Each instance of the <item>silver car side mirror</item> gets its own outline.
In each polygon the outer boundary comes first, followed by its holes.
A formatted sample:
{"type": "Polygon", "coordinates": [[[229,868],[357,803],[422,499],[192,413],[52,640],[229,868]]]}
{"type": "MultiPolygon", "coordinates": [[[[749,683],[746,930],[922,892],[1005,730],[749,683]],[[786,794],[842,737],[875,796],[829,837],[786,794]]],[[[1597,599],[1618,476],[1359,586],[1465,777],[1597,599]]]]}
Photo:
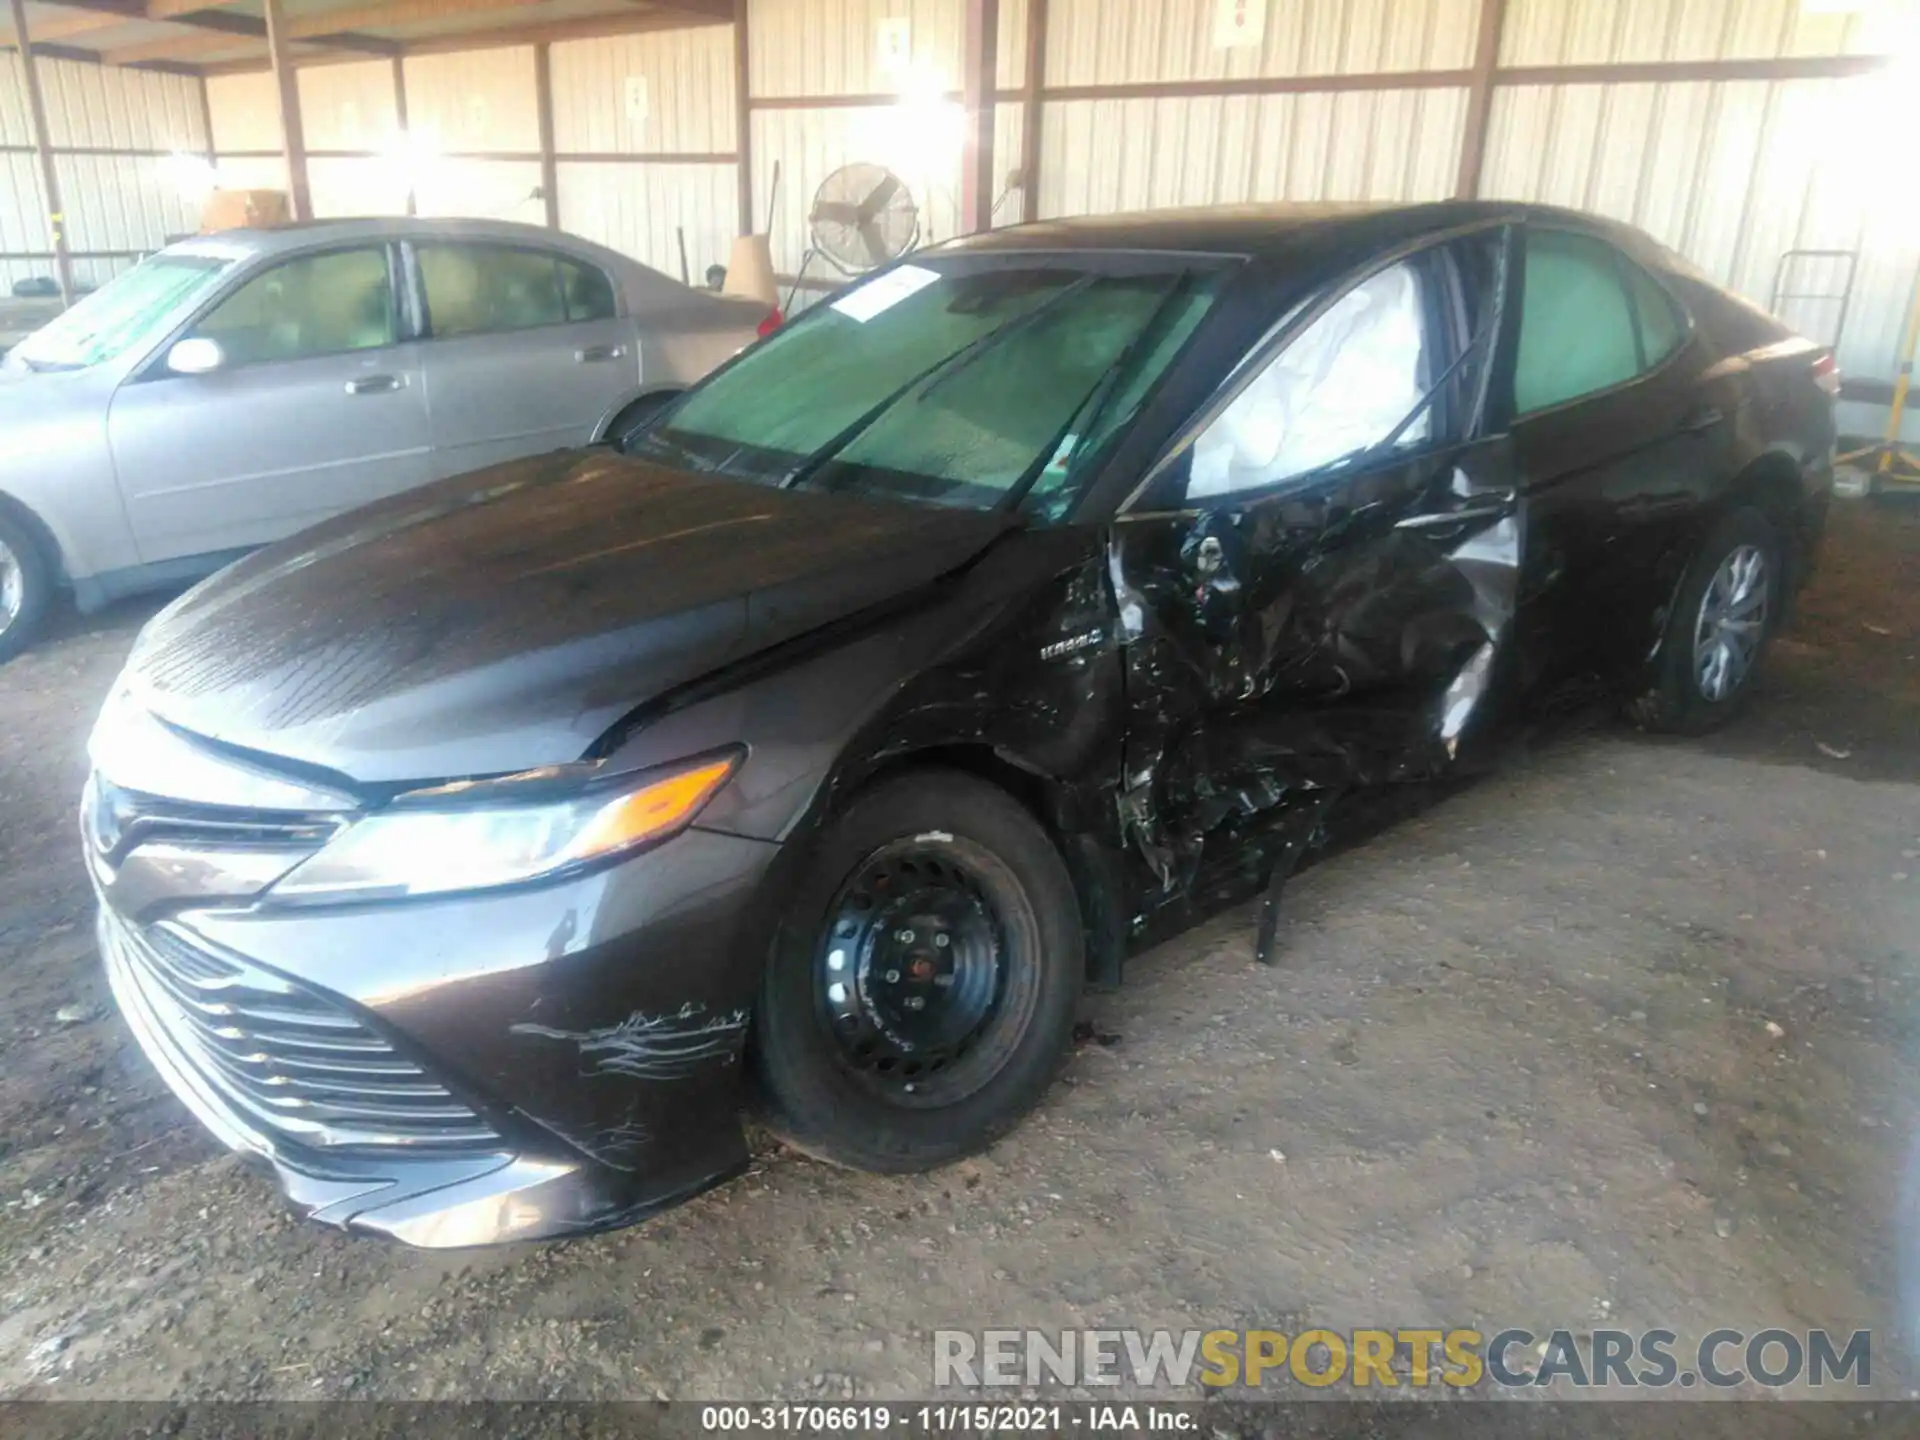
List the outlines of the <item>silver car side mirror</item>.
{"type": "Polygon", "coordinates": [[[225,356],[219,343],[211,338],[197,337],[179,340],[168,351],[166,365],[171,372],[183,375],[200,375],[215,371],[224,364],[225,356]]]}

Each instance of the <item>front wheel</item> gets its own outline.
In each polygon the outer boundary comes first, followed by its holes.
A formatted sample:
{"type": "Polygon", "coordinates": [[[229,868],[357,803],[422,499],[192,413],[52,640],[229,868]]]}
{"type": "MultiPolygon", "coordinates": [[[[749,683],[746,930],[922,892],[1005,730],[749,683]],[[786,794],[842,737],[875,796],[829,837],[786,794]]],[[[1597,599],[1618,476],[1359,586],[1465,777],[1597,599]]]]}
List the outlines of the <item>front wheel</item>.
{"type": "Polygon", "coordinates": [[[927,770],[901,775],[860,796],[823,832],[805,869],[769,959],[755,1022],[754,1059],[773,1130],[795,1147],[835,1163],[882,1173],[923,1170],[979,1150],[1012,1128],[1038,1101],[1065,1059],[1084,970],[1083,930],[1072,881],[1055,846],[1040,825],[1004,791],[958,772],[927,770]]]}
{"type": "Polygon", "coordinates": [[[1750,696],[1767,644],[1788,600],[1780,534],[1758,510],[1743,507],[1727,514],[1713,527],[1691,563],[1667,622],[1654,687],[1630,706],[1630,717],[1647,729],[1702,735],[1728,722],[1750,696]]]}
{"type": "Polygon", "coordinates": [[[11,516],[0,511],[0,663],[32,644],[42,624],[54,589],[53,569],[35,538],[11,516]]]}

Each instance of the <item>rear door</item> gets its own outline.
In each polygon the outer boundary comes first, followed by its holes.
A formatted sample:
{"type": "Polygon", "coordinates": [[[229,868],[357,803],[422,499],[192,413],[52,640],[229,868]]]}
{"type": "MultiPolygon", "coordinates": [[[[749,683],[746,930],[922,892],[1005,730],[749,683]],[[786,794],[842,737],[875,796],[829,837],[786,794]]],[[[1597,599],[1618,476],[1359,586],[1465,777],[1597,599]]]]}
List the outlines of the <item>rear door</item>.
{"type": "Polygon", "coordinates": [[[1413,253],[1360,277],[1250,355],[1208,413],[1115,525],[1112,575],[1127,653],[1129,726],[1125,812],[1137,842],[1169,891],[1185,889],[1211,861],[1243,877],[1259,872],[1262,836],[1318,793],[1433,774],[1458,764],[1494,722],[1525,529],[1508,445],[1482,428],[1487,378],[1500,331],[1509,238],[1496,227],[1413,253]]]}
{"type": "Polygon", "coordinates": [[[210,373],[183,376],[166,369],[164,353],[120,387],[111,403],[107,428],[117,473],[141,557],[146,563],[251,547],[281,538],[323,518],[432,478],[419,346],[409,341],[397,285],[398,252],[383,242],[307,252],[253,271],[208,305],[178,338],[203,337],[219,343],[224,360],[210,373]]]}
{"type": "Polygon", "coordinates": [[[1644,656],[1656,633],[1655,614],[1670,592],[1713,485],[1724,472],[1732,439],[1730,382],[1707,375],[1713,358],[1676,301],[1652,275],[1606,240],[1585,232],[1532,223],[1527,226],[1519,291],[1518,339],[1508,394],[1517,463],[1525,477],[1534,541],[1522,587],[1521,650],[1529,676],[1541,687],[1583,672],[1623,673],[1644,656]]]}
{"type": "Polygon", "coordinates": [[[631,320],[621,317],[615,287],[605,271],[557,250],[499,244],[420,242],[412,244],[430,339],[426,348],[427,393],[437,473],[450,476],[504,460],[587,442],[599,420],[639,383],[639,363],[631,320]]]}

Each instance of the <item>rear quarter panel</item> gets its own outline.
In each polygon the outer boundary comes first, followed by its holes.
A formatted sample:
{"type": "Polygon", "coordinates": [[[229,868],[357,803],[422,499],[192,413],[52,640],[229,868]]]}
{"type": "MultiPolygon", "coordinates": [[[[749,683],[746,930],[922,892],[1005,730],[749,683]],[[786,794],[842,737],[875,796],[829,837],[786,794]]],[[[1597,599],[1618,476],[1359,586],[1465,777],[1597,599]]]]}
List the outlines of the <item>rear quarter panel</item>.
{"type": "Polygon", "coordinates": [[[1739,394],[1732,462],[1716,516],[1732,505],[1752,505],[1763,510],[1789,539],[1794,584],[1804,581],[1817,550],[1831,496],[1837,430],[1833,399],[1814,381],[1813,366],[1827,351],[1752,304],[1684,272],[1675,282],[1702,331],[1723,357],[1716,368],[1739,394]]]}
{"type": "Polygon", "coordinates": [[[640,358],[638,393],[667,386],[683,388],[702,378],[757,338],[757,327],[766,316],[766,307],[758,302],[693,290],[662,279],[646,285],[629,287],[630,312],[638,331],[640,358]]]}

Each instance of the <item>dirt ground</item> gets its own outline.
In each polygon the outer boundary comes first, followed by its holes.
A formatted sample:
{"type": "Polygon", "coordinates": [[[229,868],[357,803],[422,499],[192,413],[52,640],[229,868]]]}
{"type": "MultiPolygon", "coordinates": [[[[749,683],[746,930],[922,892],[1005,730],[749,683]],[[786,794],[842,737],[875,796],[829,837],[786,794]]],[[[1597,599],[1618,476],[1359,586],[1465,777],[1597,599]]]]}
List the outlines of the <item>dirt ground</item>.
{"type": "Polygon", "coordinates": [[[749,1176],[635,1230],[559,1244],[460,1254],[417,1253],[290,1219],[262,1179],[216,1148],[162,1088],[113,1012],[94,951],[74,821],[87,725],[151,604],[64,623],[62,635],[0,670],[0,1395],[93,1397],[902,1397],[928,1392],[934,1328],[1501,1326],[1874,1329],[1875,1382],[1907,1394],[1894,1338],[1894,1213],[1920,1071],[1920,514],[1856,501],[1837,510],[1820,574],[1746,718],[1708,742],[1654,742],[1601,723],[1579,726],[1441,806],[1305,873],[1290,890],[1277,968],[1252,964],[1253,912],[1235,911],[1133,963],[1123,991],[1088,998],[1087,1014],[1113,1043],[1087,1043],[1038,1115],[984,1157],[921,1178],[881,1179],[839,1172],[763,1144],[749,1176]]]}

